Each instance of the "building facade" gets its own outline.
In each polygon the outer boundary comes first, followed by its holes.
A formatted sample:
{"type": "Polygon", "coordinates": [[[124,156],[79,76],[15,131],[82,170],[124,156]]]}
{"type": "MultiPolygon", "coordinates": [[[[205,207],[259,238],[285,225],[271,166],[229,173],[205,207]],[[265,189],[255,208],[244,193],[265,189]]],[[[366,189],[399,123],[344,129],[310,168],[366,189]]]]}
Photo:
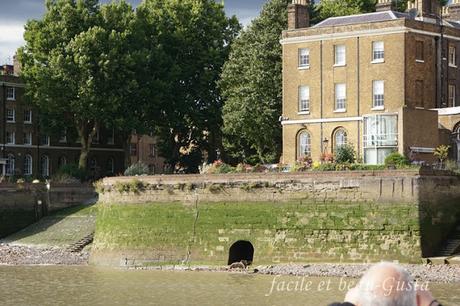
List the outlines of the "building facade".
{"type": "Polygon", "coordinates": [[[339,146],[350,143],[355,149],[359,159],[368,164],[381,164],[389,153],[397,151],[416,161],[433,161],[433,151],[440,143],[453,144],[453,157],[459,158],[457,142],[460,125],[460,74],[458,53],[460,49],[460,24],[456,22],[456,3],[452,3],[452,9],[441,8],[429,1],[416,1],[410,4],[411,11],[403,13],[393,11],[391,0],[378,0],[376,13],[331,18],[309,27],[308,0],[294,0],[288,10],[288,30],[284,31],[281,42],[283,47],[283,113],[281,118],[283,129],[283,151],[282,162],[291,164],[308,155],[314,160],[320,160],[323,153],[334,153],[339,146]],[[450,18],[441,19],[441,11],[450,18]]]}
{"type": "MultiPolygon", "coordinates": [[[[40,131],[37,109],[26,103],[24,96],[25,85],[18,76],[13,73],[12,66],[2,70],[0,77],[0,165],[1,174],[8,176],[46,178],[51,176],[61,167],[66,164],[73,163],[78,164],[80,149],[76,134],[71,131],[65,131],[60,135],[48,135],[40,131]]],[[[124,159],[123,140],[111,129],[101,129],[97,134],[92,146],[88,159],[88,169],[94,178],[122,173],[124,169],[124,159]]]]}
{"type": "Polygon", "coordinates": [[[140,162],[148,166],[150,174],[163,174],[168,172],[168,169],[164,167],[166,167],[165,159],[159,155],[158,144],[158,138],[151,135],[142,135],[134,134],[131,136],[130,151],[130,160],[131,164],[139,163],[140,162]]]}

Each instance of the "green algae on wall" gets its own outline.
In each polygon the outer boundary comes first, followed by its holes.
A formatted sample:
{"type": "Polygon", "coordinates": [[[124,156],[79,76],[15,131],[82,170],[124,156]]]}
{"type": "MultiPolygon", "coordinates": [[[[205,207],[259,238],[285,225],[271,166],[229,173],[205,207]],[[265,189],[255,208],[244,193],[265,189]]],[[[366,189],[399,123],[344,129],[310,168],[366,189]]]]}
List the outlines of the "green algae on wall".
{"type": "Polygon", "coordinates": [[[91,259],[92,263],[99,264],[119,265],[133,259],[151,264],[162,264],[181,263],[227,265],[229,247],[238,240],[249,240],[254,246],[254,264],[324,261],[333,262],[345,262],[391,260],[399,260],[403,262],[419,262],[421,257],[418,205],[414,204],[352,203],[315,203],[304,201],[284,203],[262,202],[197,203],[185,205],[181,203],[156,203],[146,204],[100,205],[97,219],[95,240],[91,259]]]}

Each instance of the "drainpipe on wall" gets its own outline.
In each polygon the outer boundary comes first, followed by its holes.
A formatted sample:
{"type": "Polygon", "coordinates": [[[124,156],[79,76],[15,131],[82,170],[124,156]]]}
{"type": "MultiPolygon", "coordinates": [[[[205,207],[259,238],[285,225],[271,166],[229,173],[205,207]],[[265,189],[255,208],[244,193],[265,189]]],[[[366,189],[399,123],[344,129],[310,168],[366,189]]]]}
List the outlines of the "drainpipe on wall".
{"type": "MultiPolygon", "coordinates": [[[[320,45],[320,82],[321,86],[320,90],[321,94],[320,105],[320,118],[323,119],[323,40],[321,40],[320,45]]],[[[320,126],[320,139],[321,149],[321,153],[324,153],[323,142],[323,124],[321,121],[320,126]]]]}
{"type": "Polygon", "coordinates": [[[6,156],[6,88],[5,83],[2,84],[3,96],[3,131],[2,136],[3,140],[2,151],[2,158],[5,158],[6,156]]]}
{"type": "MultiPolygon", "coordinates": [[[[357,37],[357,116],[360,117],[360,39],[361,38],[357,37]]],[[[358,141],[357,144],[357,153],[359,159],[361,156],[361,134],[360,130],[361,126],[361,123],[358,119],[357,126],[358,141]]]]}

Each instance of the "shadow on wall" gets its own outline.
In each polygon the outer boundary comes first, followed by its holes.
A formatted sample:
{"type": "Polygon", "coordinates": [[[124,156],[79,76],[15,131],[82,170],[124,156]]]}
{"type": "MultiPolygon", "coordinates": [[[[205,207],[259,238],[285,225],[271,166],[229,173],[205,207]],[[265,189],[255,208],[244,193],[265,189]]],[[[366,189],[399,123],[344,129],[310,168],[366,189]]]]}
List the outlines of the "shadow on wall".
{"type": "Polygon", "coordinates": [[[244,261],[248,263],[245,265],[250,265],[253,261],[254,252],[254,248],[252,244],[248,241],[247,241],[240,240],[234,243],[233,243],[229,250],[229,254],[228,265],[230,265],[233,263],[244,261]]]}

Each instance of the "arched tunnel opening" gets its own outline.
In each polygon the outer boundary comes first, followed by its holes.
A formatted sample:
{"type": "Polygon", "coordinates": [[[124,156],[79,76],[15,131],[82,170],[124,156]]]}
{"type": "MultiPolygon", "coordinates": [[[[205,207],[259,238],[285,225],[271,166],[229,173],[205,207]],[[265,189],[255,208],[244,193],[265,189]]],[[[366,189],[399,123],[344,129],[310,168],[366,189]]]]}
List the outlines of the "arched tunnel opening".
{"type": "Polygon", "coordinates": [[[229,254],[228,265],[230,265],[233,263],[238,262],[245,261],[245,265],[250,265],[253,261],[254,252],[254,248],[252,244],[248,241],[239,240],[232,244],[232,245],[229,250],[229,254]]]}

